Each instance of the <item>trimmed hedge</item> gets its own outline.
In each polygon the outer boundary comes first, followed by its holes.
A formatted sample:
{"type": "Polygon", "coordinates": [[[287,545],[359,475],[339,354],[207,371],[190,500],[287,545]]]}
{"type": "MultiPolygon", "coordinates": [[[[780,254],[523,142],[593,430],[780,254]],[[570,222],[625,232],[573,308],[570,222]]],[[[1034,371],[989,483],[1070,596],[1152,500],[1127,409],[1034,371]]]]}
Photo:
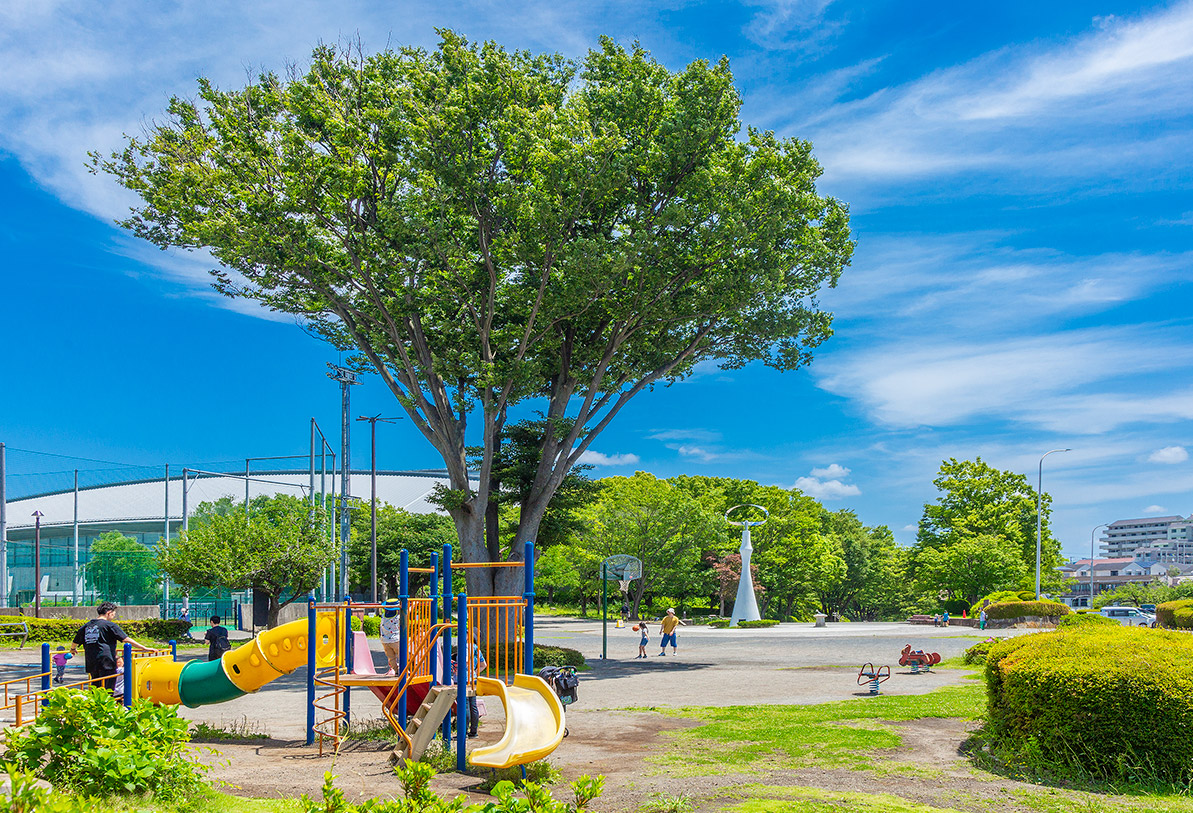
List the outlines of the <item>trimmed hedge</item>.
{"type": "Polygon", "coordinates": [[[738,624],[738,628],[763,628],[772,627],[780,623],[778,620],[770,619],[760,619],[762,620],[748,621],[740,621],[738,624]]]}
{"type": "Polygon", "coordinates": [[[1159,604],[1156,609],[1156,619],[1159,626],[1166,628],[1193,629],[1193,599],[1180,599],[1159,604]]]}
{"type": "Polygon", "coordinates": [[[992,604],[985,608],[988,619],[1007,619],[1023,617],[1051,617],[1062,616],[1070,614],[1071,610],[1068,606],[1058,602],[1046,601],[1011,601],[992,604]]]}
{"type": "MultiPolygon", "coordinates": [[[[978,616],[983,608],[996,603],[1021,601],[1018,591],[996,591],[980,599],[971,606],[969,614],[974,617],[978,616]]],[[[1030,596],[1034,601],[1034,593],[1030,596]]]]}
{"type": "Polygon", "coordinates": [[[1186,783],[1193,779],[1193,661],[1193,637],[1172,632],[1114,625],[1063,629],[1047,634],[1024,635],[997,644],[988,654],[985,675],[988,692],[988,731],[997,755],[1005,761],[1024,765],[1043,774],[1110,781],[1161,781],[1186,783]]]}
{"type": "MultiPolygon", "coordinates": [[[[88,621],[76,619],[40,619],[27,616],[0,616],[0,623],[24,623],[28,625],[30,643],[65,641],[72,641],[77,631],[88,621]]],[[[176,619],[159,619],[125,620],[117,619],[116,623],[122,628],[127,635],[137,640],[158,641],[179,640],[185,637],[191,625],[187,622],[176,619]]]]}
{"type": "Polygon", "coordinates": [[[1118,626],[1119,622],[1103,616],[1099,614],[1082,613],[1075,613],[1064,617],[1059,620],[1057,625],[1059,629],[1069,628],[1111,626],[1118,626]]]}
{"type": "Polygon", "coordinates": [[[987,639],[971,646],[962,653],[962,662],[967,665],[982,665],[986,663],[989,651],[994,646],[999,643],[997,639],[993,638],[987,638],[987,639]]]}

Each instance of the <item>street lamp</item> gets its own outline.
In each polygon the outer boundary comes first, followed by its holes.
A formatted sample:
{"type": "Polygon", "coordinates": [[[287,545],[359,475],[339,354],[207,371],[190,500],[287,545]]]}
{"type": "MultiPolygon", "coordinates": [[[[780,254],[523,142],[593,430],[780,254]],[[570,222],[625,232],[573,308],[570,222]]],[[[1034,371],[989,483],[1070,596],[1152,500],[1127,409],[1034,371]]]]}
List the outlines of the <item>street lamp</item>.
{"type": "Polygon", "coordinates": [[[1091,529],[1090,556],[1090,601],[1089,608],[1093,609],[1093,603],[1095,590],[1094,581],[1094,543],[1096,532],[1101,528],[1107,528],[1110,523],[1103,523],[1091,529]]]}
{"type": "Polygon", "coordinates": [[[376,478],[377,474],[376,459],[376,422],[393,423],[402,418],[387,418],[379,416],[360,416],[355,420],[369,422],[371,431],[371,586],[371,603],[378,603],[377,529],[377,509],[376,478]]]}
{"type": "Polygon", "coordinates": [[[34,552],[35,578],[35,618],[40,618],[40,586],[41,578],[40,555],[40,518],[44,516],[42,512],[35,510],[32,515],[35,519],[35,548],[34,552]]]}
{"type": "Polygon", "coordinates": [[[1041,559],[1042,537],[1042,469],[1044,458],[1051,454],[1072,451],[1068,448],[1051,450],[1047,452],[1040,458],[1038,476],[1037,499],[1037,535],[1036,558],[1036,600],[1039,601],[1041,596],[1041,559]]]}

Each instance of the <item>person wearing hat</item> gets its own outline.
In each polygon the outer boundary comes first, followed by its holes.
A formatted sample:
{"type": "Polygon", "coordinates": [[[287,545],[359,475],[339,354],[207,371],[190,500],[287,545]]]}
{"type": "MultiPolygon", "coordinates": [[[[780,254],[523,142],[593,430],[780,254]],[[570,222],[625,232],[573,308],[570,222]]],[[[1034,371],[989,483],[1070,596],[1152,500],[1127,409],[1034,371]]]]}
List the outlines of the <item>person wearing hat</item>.
{"type": "Polygon", "coordinates": [[[666,646],[670,643],[673,650],[673,656],[677,654],[677,650],[676,635],[675,631],[679,625],[685,625],[687,624],[676,616],[674,608],[668,608],[667,613],[662,620],[661,624],[662,632],[662,636],[660,656],[665,656],[665,652],[666,646]]]}
{"type": "Polygon", "coordinates": [[[399,667],[401,629],[402,619],[400,615],[400,600],[396,598],[388,598],[385,603],[380,628],[380,639],[389,664],[389,674],[397,674],[399,667]]]}

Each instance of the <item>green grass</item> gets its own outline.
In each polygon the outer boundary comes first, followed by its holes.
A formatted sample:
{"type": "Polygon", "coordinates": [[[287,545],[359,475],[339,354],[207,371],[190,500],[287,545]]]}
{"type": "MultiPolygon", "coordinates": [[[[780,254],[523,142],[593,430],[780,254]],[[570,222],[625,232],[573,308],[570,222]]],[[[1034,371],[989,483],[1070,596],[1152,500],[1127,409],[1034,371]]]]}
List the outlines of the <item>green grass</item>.
{"type": "MultiPolygon", "coordinates": [[[[697,727],[667,732],[670,743],[663,755],[651,759],[671,775],[712,775],[733,772],[759,773],[779,769],[798,769],[810,766],[895,771],[903,770],[904,766],[882,765],[881,752],[901,746],[900,734],[880,721],[905,721],[928,717],[976,719],[985,711],[985,693],[982,685],[948,687],[920,696],[883,696],[804,706],[685,707],[674,709],[655,709],[662,714],[701,721],[697,727]]],[[[922,773],[924,769],[906,765],[911,771],[922,773]]]]}
{"type": "Polygon", "coordinates": [[[935,811],[939,813],[963,813],[958,809],[947,807],[930,807],[889,794],[872,794],[856,792],[831,791],[807,787],[790,787],[755,785],[748,785],[725,794],[729,798],[742,798],[740,802],[721,808],[728,813],[841,813],[917,813],[921,811],[935,811]]]}
{"type": "Polygon", "coordinates": [[[229,740],[254,740],[269,739],[269,735],[258,730],[262,726],[258,723],[248,721],[247,717],[243,717],[225,727],[213,726],[205,722],[197,722],[191,730],[191,741],[198,743],[214,742],[229,740]]]}

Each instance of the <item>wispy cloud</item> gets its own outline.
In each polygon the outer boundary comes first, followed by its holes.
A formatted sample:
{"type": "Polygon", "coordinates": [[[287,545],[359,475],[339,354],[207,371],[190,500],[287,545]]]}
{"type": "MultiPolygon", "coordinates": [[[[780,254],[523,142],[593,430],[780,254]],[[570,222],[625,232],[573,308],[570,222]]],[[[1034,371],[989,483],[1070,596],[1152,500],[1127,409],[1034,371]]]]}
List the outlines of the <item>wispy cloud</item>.
{"type": "Polygon", "coordinates": [[[579,458],[580,463],[601,467],[612,466],[631,466],[640,463],[640,457],[632,453],[618,453],[610,455],[589,449],[585,451],[579,458]]]}
{"type": "Polygon", "coordinates": [[[1151,453],[1148,457],[1149,462],[1165,464],[1175,464],[1184,462],[1189,459],[1189,455],[1187,451],[1183,446],[1176,445],[1162,448],[1151,453]]]}
{"type": "Polygon", "coordinates": [[[1153,504],[1146,507],[1141,511],[1145,515],[1162,515],[1167,513],[1166,508],[1162,506],[1153,504]]]}

